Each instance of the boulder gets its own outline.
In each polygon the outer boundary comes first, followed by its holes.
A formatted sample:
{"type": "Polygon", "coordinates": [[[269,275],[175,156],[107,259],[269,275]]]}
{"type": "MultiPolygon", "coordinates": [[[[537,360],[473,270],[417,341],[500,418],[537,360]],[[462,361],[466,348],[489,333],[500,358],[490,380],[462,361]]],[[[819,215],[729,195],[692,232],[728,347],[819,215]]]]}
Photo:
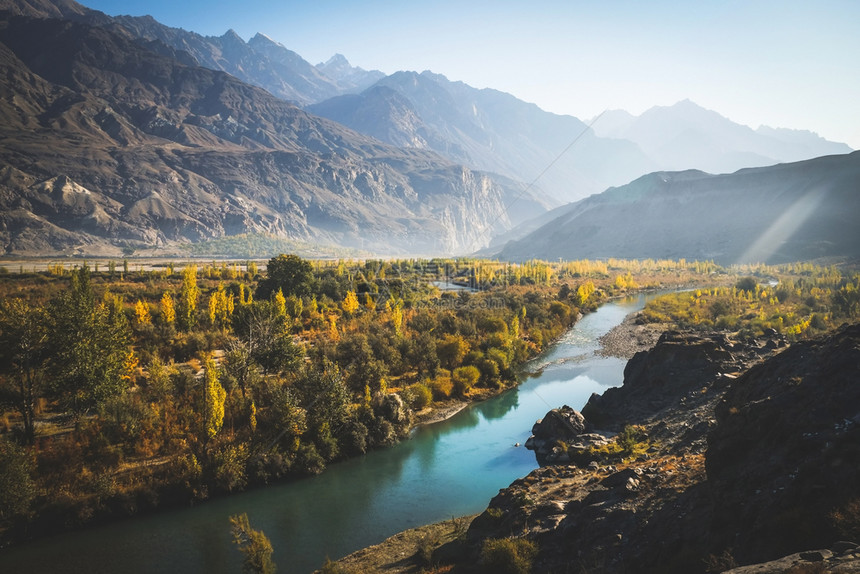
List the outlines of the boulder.
{"type": "Polygon", "coordinates": [[[557,409],[553,409],[546,414],[543,419],[538,420],[532,428],[532,434],[537,439],[547,441],[552,441],[559,440],[568,442],[584,432],[585,430],[585,419],[582,414],[569,406],[566,405],[557,409]]]}

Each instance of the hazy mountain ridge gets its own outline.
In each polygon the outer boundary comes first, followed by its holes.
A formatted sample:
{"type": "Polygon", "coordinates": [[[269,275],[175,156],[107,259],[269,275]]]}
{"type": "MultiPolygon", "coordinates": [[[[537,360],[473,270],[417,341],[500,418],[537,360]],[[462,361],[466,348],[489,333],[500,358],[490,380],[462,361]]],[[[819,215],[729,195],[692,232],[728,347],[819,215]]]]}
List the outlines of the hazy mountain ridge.
{"type": "MultiPolygon", "coordinates": [[[[0,24],[0,63],[3,75],[0,131],[5,167],[0,175],[1,234],[7,253],[97,252],[128,245],[143,247],[248,232],[269,232],[291,238],[358,246],[382,252],[464,251],[486,242],[491,234],[512,225],[504,206],[524,192],[522,185],[465,169],[428,152],[396,149],[317,117],[223,73],[185,65],[145,49],[129,39],[105,29],[67,21],[12,18],[0,24]]],[[[512,215],[515,223],[531,207],[536,215],[545,207],[526,198],[526,208],[512,215]]]]}
{"type": "Polygon", "coordinates": [[[552,114],[503,92],[490,89],[476,89],[464,83],[449,81],[444,75],[426,72],[398,72],[382,79],[357,97],[338,98],[309,106],[309,110],[395,145],[434,150],[453,160],[479,169],[500,173],[525,182],[531,182],[562,203],[600,191],[611,185],[621,184],[655,167],[631,142],[596,137],[584,123],[574,117],[552,114]],[[395,100],[388,91],[380,90],[380,86],[393,90],[406,100],[395,100]],[[387,126],[381,132],[374,126],[387,126]]]}
{"type": "Polygon", "coordinates": [[[825,257],[857,257],[860,248],[860,151],[844,155],[827,156],[801,162],[740,170],[734,174],[712,175],[696,170],[648,174],[628,184],[585,199],[559,211],[561,215],[519,240],[509,242],[494,254],[507,260],[603,258],[654,258],[714,260],[719,263],[758,262],[776,263],[825,257]]]}
{"type": "Polygon", "coordinates": [[[730,173],[746,167],[760,167],[782,162],[793,162],[826,155],[843,154],[852,151],[848,145],[828,141],[809,131],[762,127],[755,130],[747,126],[735,123],[714,111],[708,110],[688,100],[684,100],[671,106],[656,106],[636,117],[622,110],[614,110],[606,113],[594,123],[594,131],[602,136],[627,139],[635,143],[663,170],[699,169],[711,173],[730,173]]]}

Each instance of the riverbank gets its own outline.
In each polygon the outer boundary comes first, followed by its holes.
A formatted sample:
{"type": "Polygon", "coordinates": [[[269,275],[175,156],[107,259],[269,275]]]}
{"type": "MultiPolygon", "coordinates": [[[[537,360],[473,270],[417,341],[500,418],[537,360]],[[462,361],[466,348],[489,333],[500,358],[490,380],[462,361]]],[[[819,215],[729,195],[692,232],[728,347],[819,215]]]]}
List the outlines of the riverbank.
{"type": "MultiPolygon", "coordinates": [[[[415,574],[428,571],[433,562],[432,554],[440,547],[463,539],[469,525],[477,515],[470,515],[410,529],[398,533],[377,544],[357,551],[333,563],[341,574],[351,574],[383,572],[387,574],[415,574]]],[[[314,574],[320,574],[325,571],[318,570],[314,574]]]]}
{"type": "Polygon", "coordinates": [[[641,311],[629,314],[621,323],[599,338],[600,348],[597,352],[601,356],[621,358],[627,360],[631,359],[637,352],[646,351],[654,347],[662,334],[669,326],[665,324],[650,324],[640,323],[641,311]]]}
{"type": "Polygon", "coordinates": [[[442,422],[454,416],[470,405],[474,401],[456,400],[450,400],[434,406],[426,408],[414,414],[413,430],[418,427],[442,422]]]}

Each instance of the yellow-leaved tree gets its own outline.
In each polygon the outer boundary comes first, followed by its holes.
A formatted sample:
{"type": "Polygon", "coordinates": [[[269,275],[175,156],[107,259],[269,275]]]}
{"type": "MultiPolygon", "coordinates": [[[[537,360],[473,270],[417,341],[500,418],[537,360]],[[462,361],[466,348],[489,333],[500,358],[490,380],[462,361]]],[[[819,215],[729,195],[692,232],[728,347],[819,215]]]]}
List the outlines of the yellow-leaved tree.
{"type": "Polygon", "coordinates": [[[174,324],[176,317],[175,304],[172,296],[169,292],[165,292],[161,299],[161,314],[162,320],[165,324],[170,325],[174,324]]]}
{"type": "Polygon", "coordinates": [[[275,310],[278,316],[286,318],[287,314],[286,303],[286,298],[284,297],[282,289],[279,288],[274,297],[275,310]]]}
{"type": "Polygon", "coordinates": [[[343,311],[350,315],[354,313],[358,310],[359,306],[359,302],[356,293],[353,291],[347,291],[346,295],[342,304],[343,311]]]}
{"type": "Polygon", "coordinates": [[[225,410],[226,391],[220,383],[218,379],[217,367],[211,356],[207,356],[204,367],[204,418],[206,434],[207,438],[214,438],[222,428],[225,410]]]}
{"type": "Polygon", "coordinates": [[[136,323],[139,325],[147,325],[151,323],[151,318],[148,304],[140,299],[135,303],[135,313],[136,323]]]}
{"type": "Polygon", "coordinates": [[[197,269],[196,265],[187,265],[182,272],[183,281],[178,304],[178,322],[180,328],[187,331],[193,328],[196,324],[196,316],[199,294],[199,289],[197,285],[197,269]]]}

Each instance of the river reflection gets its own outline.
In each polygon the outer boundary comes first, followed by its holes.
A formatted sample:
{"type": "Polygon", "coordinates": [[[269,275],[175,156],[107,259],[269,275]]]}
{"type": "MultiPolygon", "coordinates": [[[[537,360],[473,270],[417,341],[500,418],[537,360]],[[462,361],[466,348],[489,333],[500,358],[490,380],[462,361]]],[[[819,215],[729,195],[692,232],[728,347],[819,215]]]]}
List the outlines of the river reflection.
{"type": "Polygon", "coordinates": [[[529,377],[517,388],[464,410],[447,421],[417,428],[409,439],[393,447],[333,465],[320,476],[280,484],[205,503],[194,508],[170,511],[46,539],[18,548],[0,550],[0,572],[115,573],[183,572],[232,573],[241,570],[241,556],[230,542],[228,516],[247,511],[252,526],[265,532],[275,549],[274,559],[282,572],[305,573],[320,567],[327,555],[333,559],[377,542],[403,529],[482,511],[497,491],[537,467],[533,453],[514,444],[524,444],[535,421],[550,409],[566,403],[579,410],[591,394],[621,383],[624,361],[596,356],[597,338],[619,323],[628,313],[644,306],[644,298],[609,304],[582,319],[554,348],[528,367],[529,377]]]}

